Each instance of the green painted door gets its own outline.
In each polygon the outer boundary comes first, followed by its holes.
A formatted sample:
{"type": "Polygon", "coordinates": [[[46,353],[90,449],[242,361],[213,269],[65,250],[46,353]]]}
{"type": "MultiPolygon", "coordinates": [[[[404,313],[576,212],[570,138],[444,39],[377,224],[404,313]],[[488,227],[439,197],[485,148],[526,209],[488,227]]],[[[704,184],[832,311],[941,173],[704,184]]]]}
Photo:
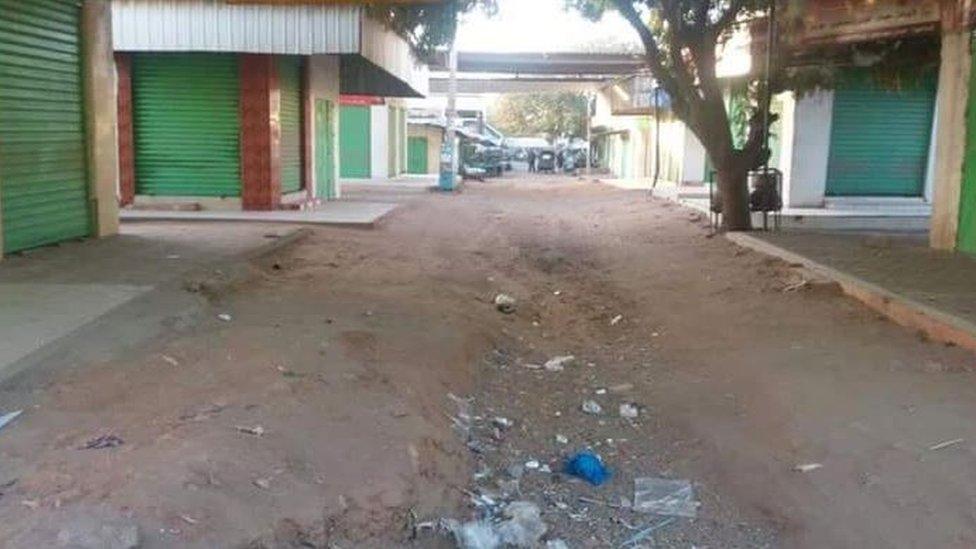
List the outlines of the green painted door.
{"type": "Polygon", "coordinates": [[[80,4],[73,0],[0,0],[0,201],[4,249],[7,253],[89,235],[91,231],[89,210],[79,35],[80,4]]]}
{"type": "MultiPolygon", "coordinates": [[[[957,238],[958,249],[967,253],[976,254],[976,72],[971,72],[968,103],[966,114],[966,144],[960,201],[957,238]]],[[[974,69],[976,69],[976,55],[972,60],[974,69]]]]}
{"type": "Polygon", "coordinates": [[[370,178],[371,174],[370,163],[371,157],[370,138],[371,121],[370,108],[366,106],[345,106],[340,107],[340,171],[341,177],[348,178],[370,178]]]}
{"type": "Polygon", "coordinates": [[[143,195],[232,197],[241,195],[239,136],[240,132],[238,59],[234,54],[184,54],[134,54],[132,61],[133,111],[136,165],[136,192],[143,195]]]}
{"type": "Polygon", "coordinates": [[[929,154],[936,87],[935,78],[925,77],[921,83],[895,91],[884,89],[871,81],[866,75],[847,74],[838,84],[834,97],[831,137],[826,190],[828,196],[919,196],[923,194],[929,154]]]}
{"type": "Polygon", "coordinates": [[[294,56],[280,56],[277,63],[278,69],[280,93],[280,130],[281,186],[283,194],[298,192],[303,188],[302,135],[302,58],[294,56]]]}
{"type": "Polygon", "coordinates": [[[333,122],[334,118],[332,102],[318,98],[315,105],[315,155],[316,177],[316,193],[318,198],[325,199],[331,199],[336,197],[334,138],[333,122]]]}
{"type": "Polygon", "coordinates": [[[408,140],[408,164],[407,171],[411,174],[424,174],[428,173],[428,139],[425,137],[417,137],[411,136],[408,140]]]}

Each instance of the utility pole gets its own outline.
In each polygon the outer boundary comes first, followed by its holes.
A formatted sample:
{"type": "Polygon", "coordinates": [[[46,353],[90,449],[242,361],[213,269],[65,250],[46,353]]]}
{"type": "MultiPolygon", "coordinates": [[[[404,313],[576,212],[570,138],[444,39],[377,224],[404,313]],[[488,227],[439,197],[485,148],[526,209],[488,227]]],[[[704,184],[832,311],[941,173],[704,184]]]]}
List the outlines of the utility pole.
{"type": "Polygon", "coordinates": [[[595,96],[591,93],[586,93],[586,114],[584,119],[586,126],[586,133],[585,174],[588,179],[592,174],[592,161],[591,157],[592,153],[592,135],[591,128],[595,96]]]}
{"type": "Polygon", "coordinates": [[[439,189],[443,191],[454,191],[457,186],[456,178],[457,170],[457,160],[456,133],[454,128],[456,116],[457,77],[457,51],[454,43],[452,41],[448,54],[448,67],[449,71],[448,94],[446,113],[446,124],[444,140],[442,145],[439,181],[439,189]]]}

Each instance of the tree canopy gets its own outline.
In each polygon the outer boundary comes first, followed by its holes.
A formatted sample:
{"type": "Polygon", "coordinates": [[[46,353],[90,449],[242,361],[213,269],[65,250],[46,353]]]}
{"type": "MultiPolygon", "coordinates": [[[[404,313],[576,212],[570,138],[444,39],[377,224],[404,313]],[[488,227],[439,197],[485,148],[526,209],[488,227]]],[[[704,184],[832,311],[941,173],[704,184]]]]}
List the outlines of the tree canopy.
{"type": "Polygon", "coordinates": [[[561,137],[580,137],[585,135],[587,99],[583,94],[568,92],[554,93],[515,94],[503,96],[490,110],[489,119],[492,125],[507,135],[520,137],[545,136],[551,140],[561,137]]]}
{"type": "Polygon", "coordinates": [[[448,45],[455,39],[459,15],[478,8],[489,14],[497,12],[496,0],[442,0],[433,3],[406,5],[367,3],[367,10],[371,16],[381,21],[408,41],[419,56],[426,57],[433,53],[437,48],[448,45]]]}

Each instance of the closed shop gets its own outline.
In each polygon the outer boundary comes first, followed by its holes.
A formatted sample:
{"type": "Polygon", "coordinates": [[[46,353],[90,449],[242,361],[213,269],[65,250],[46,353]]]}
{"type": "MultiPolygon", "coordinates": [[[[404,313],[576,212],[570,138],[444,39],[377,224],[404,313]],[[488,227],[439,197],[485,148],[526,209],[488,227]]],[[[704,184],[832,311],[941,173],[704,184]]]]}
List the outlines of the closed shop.
{"type": "Polygon", "coordinates": [[[6,253],[89,235],[91,230],[86,169],[86,147],[83,111],[81,58],[79,38],[80,6],[75,0],[0,0],[0,206],[2,210],[3,248],[6,253]]]}
{"type": "Polygon", "coordinates": [[[303,178],[302,101],[302,61],[300,57],[284,56],[278,59],[278,78],[280,90],[280,123],[281,137],[280,144],[281,166],[281,186],[283,194],[298,192],[303,188],[303,178]]]}
{"type": "Polygon", "coordinates": [[[370,178],[371,150],[370,144],[371,136],[371,115],[369,106],[349,105],[342,105],[340,111],[340,173],[343,178],[370,178]]]}
{"type": "Polygon", "coordinates": [[[875,84],[867,75],[851,73],[839,82],[834,97],[826,192],[827,196],[866,196],[915,197],[923,195],[929,154],[936,89],[936,78],[926,78],[919,84],[906,86],[897,92],[875,84]]]}
{"type": "Polygon", "coordinates": [[[233,54],[214,54],[192,53],[185,54],[152,53],[133,55],[132,62],[133,124],[135,153],[136,193],[141,195],[220,197],[236,197],[241,195],[240,157],[239,73],[237,56],[233,54]]]}
{"type": "Polygon", "coordinates": [[[426,174],[428,171],[428,139],[425,137],[417,137],[411,136],[408,140],[408,173],[413,174],[426,174]]]}

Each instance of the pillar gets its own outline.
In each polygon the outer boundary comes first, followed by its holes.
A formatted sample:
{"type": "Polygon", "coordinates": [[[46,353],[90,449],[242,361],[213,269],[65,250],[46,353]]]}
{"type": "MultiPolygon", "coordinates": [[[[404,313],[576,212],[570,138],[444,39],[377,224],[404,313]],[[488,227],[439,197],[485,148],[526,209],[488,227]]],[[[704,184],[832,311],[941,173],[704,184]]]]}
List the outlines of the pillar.
{"type": "Polygon", "coordinates": [[[93,234],[99,238],[118,233],[119,223],[117,190],[118,184],[117,114],[115,64],[113,55],[111,5],[110,0],[87,0],[82,4],[81,25],[81,35],[85,99],[84,104],[87,147],[89,194],[92,208],[93,234]]]}
{"type": "Polygon", "coordinates": [[[280,93],[274,56],[262,54],[241,54],[240,59],[240,87],[242,208],[246,210],[271,210],[277,208],[281,200],[280,161],[280,127],[279,123],[280,93]]]}
{"type": "Polygon", "coordinates": [[[132,90],[131,77],[131,56],[124,53],[116,53],[115,58],[118,87],[117,113],[118,127],[119,193],[119,202],[121,206],[129,205],[134,202],[135,194],[135,165],[132,90]]]}
{"type": "Polygon", "coordinates": [[[955,13],[950,4],[948,10],[944,8],[940,66],[936,108],[937,118],[935,144],[936,149],[930,239],[931,247],[942,250],[955,250],[957,240],[963,164],[966,144],[966,115],[971,67],[970,41],[969,34],[964,25],[959,23],[964,17],[955,13]]]}

